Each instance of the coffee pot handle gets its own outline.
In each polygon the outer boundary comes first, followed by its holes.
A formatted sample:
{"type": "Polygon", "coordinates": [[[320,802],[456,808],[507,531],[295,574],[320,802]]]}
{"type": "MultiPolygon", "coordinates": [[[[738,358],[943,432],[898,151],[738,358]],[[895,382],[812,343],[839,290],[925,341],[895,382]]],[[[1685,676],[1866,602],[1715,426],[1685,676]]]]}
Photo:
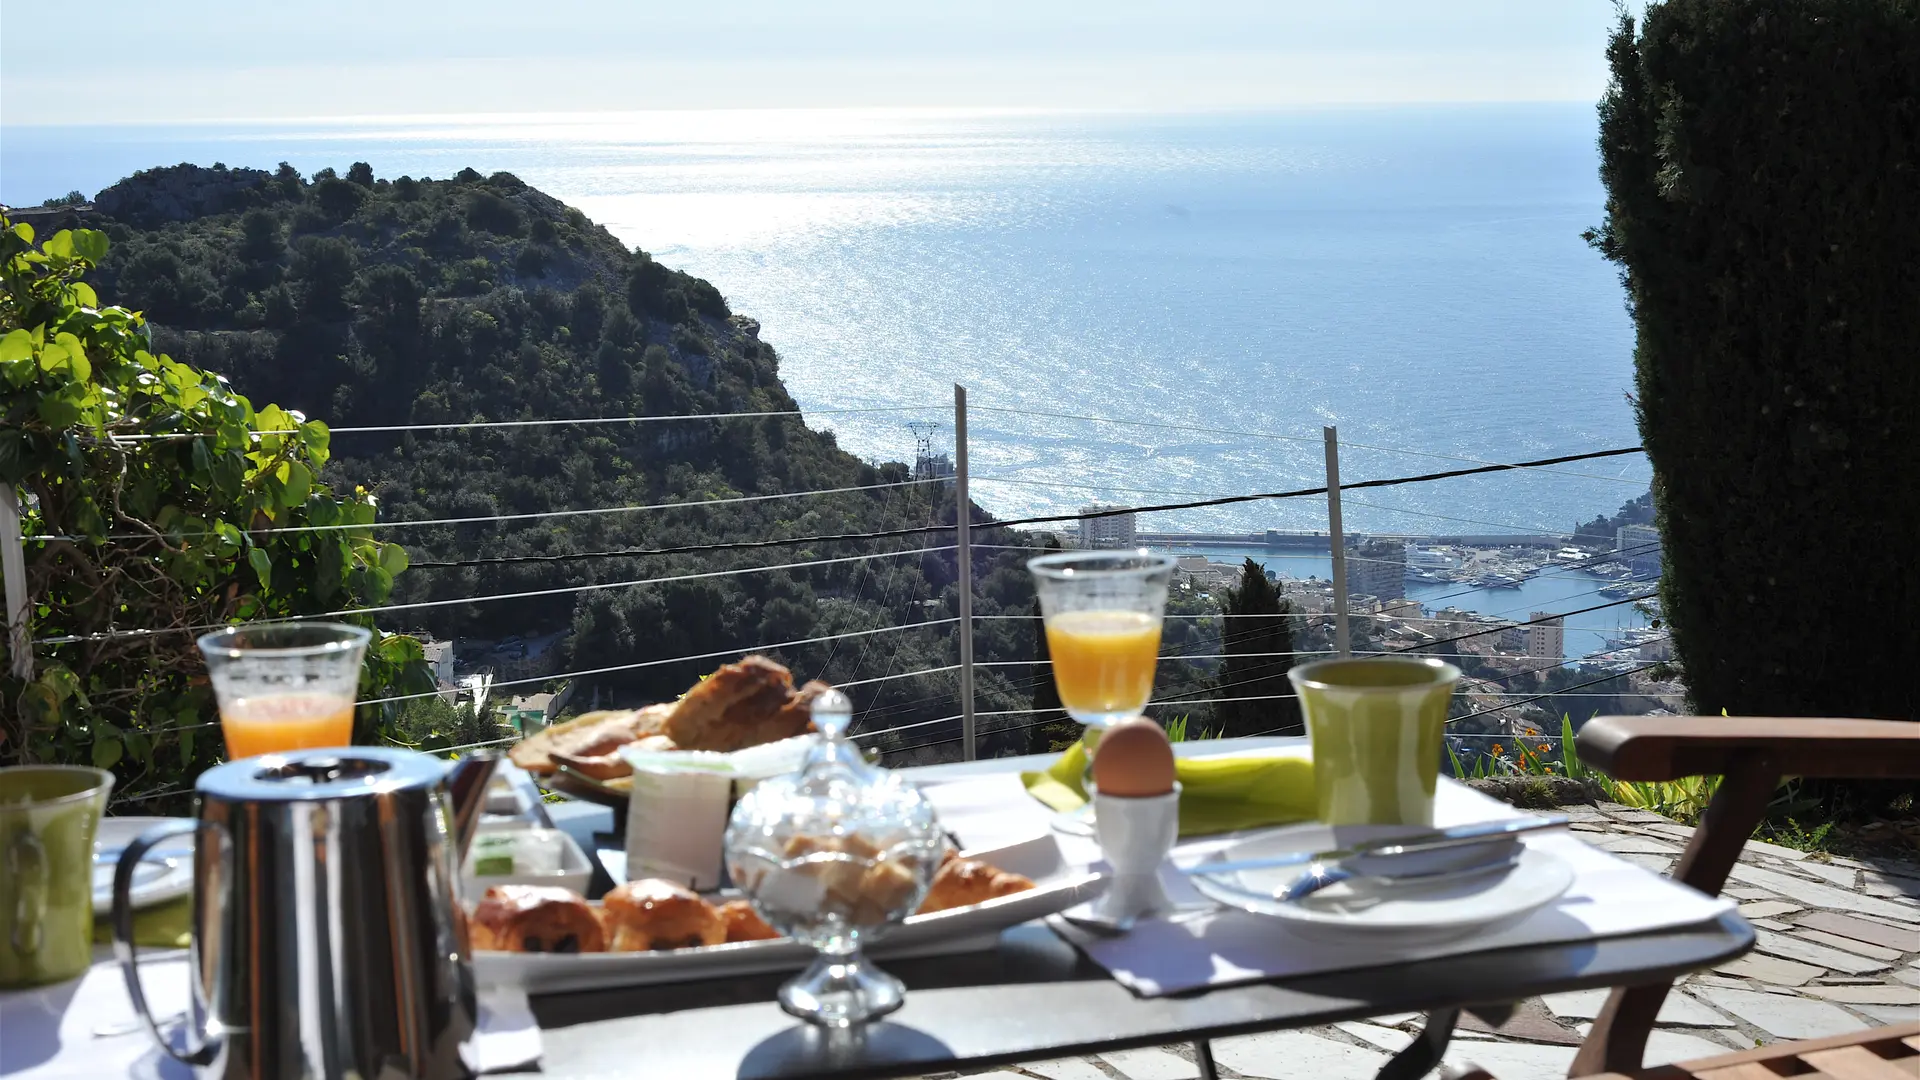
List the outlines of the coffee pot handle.
{"type": "MultiPolygon", "coordinates": [[[[171,837],[196,831],[200,823],[194,820],[182,820],[157,825],[144,832],[123,851],[116,865],[112,896],[112,921],[116,956],[121,965],[134,1008],[161,1049],[175,1059],[192,1066],[203,1066],[211,1063],[218,1053],[223,1039],[218,1033],[209,1034],[204,1028],[200,1009],[191,1010],[189,1023],[202,1029],[189,1033],[187,1053],[177,1052],[161,1031],[151,1011],[138,976],[131,890],[135,871],[153,846],[171,837]]],[[[201,950],[211,945],[217,949],[218,943],[196,942],[201,950]]],[[[196,897],[195,909],[198,916],[200,898],[196,897]]],[[[204,884],[196,881],[196,890],[204,884]]],[[[197,972],[190,972],[190,977],[197,977],[197,972]]]]}

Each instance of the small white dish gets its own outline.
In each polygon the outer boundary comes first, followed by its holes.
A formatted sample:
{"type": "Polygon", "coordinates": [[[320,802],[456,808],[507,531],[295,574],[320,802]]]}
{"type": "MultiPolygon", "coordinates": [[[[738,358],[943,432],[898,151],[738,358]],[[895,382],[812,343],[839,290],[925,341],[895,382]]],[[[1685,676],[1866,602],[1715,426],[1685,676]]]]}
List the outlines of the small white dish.
{"type": "MultiPolygon", "coordinates": [[[[132,907],[137,910],[190,894],[193,886],[193,839],[184,835],[170,838],[151,851],[135,869],[129,896],[132,907]]],[[[113,883],[120,853],[149,828],[183,819],[160,817],[106,817],[101,819],[96,832],[92,878],[93,908],[97,916],[111,913],[113,883]]]]}
{"type": "Polygon", "coordinates": [[[487,818],[510,819],[524,819],[527,814],[527,809],[518,791],[510,779],[496,774],[489,783],[483,811],[487,818]]]}
{"type": "MultiPolygon", "coordinates": [[[[1273,894],[1300,875],[1303,865],[1216,875],[1190,873],[1188,880],[1206,897],[1226,906],[1279,921],[1291,930],[1320,939],[1337,938],[1372,941],[1399,939],[1433,941],[1457,937],[1516,920],[1558,898],[1572,885],[1574,873],[1565,862],[1543,851],[1516,843],[1515,858],[1482,865],[1451,867],[1438,860],[1422,869],[1432,875],[1424,880],[1356,877],[1292,902],[1277,901],[1273,894]]],[[[1215,854],[1219,861],[1264,858],[1298,850],[1319,850],[1328,846],[1325,827],[1284,830],[1238,843],[1215,854]]],[[[1467,848],[1455,858],[1485,860],[1490,853],[1467,848]]]]}
{"type": "Polygon", "coordinates": [[[578,844],[565,831],[535,827],[526,822],[509,820],[483,820],[462,869],[463,892],[469,900],[477,900],[489,887],[507,884],[541,885],[563,887],[584,895],[591,883],[592,865],[578,844]],[[480,848],[482,837],[541,837],[559,847],[558,869],[549,873],[523,872],[499,875],[479,875],[474,872],[475,851],[480,848]]]}

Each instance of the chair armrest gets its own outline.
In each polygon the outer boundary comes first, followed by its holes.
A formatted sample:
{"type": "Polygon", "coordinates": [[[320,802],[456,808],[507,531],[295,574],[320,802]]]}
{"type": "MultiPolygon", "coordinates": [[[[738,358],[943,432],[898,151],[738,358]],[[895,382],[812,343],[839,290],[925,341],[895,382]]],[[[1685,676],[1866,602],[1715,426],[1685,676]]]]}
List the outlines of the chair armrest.
{"type": "Polygon", "coordinates": [[[1666,781],[1694,775],[1727,775],[1736,760],[1767,759],[1779,774],[1808,777],[1857,779],[1920,778],[1920,722],[1800,717],[1607,717],[1592,718],[1580,731],[1576,744],[1581,761],[1623,781],[1666,781]]]}

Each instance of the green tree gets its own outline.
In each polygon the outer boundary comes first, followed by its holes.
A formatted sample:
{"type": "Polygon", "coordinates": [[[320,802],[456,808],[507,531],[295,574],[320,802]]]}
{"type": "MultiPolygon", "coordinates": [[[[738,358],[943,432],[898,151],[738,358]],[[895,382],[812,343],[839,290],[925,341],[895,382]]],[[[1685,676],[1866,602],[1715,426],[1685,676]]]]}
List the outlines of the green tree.
{"type": "MultiPolygon", "coordinates": [[[[315,479],[331,449],[327,426],[270,405],[257,410],[219,378],[148,350],[148,327],[139,313],[104,304],[83,277],[108,251],[105,233],[61,230],[35,248],[33,230],[0,217],[0,498],[27,497],[23,523],[34,650],[31,677],[0,676],[0,763],[81,762],[115,770],[123,793],[180,791],[220,751],[204,669],[194,644],[195,631],[233,621],[313,614],[381,604],[408,561],[403,549],[373,538],[374,502],[363,489],[341,497],[315,479]]],[[[362,698],[412,692],[431,681],[417,640],[381,634],[363,674],[362,698]]],[[[363,706],[357,735],[371,739],[391,729],[392,706],[363,706]]]]}
{"type": "Polygon", "coordinates": [[[245,213],[240,220],[244,239],[238,252],[241,258],[252,263],[276,263],[284,256],[285,246],[279,218],[268,210],[256,208],[245,213]]]}
{"type": "Polygon", "coordinates": [[[294,278],[303,285],[301,311],[309,318],[326,321],[342,318],[348,313],[347,294],[355,279],[358,259],[353,247],[345,241],[331,237],[307,237],[300,240],[293,268],[294,278]]]}
{"type": "Polygon", "coordinates": [[[1908,611],[1920,587],[1905,540],[1920,528],[1920,491],[1910,465],[1920,432],[1920,63],[1920,3],[1913,0],[1670,0],[1647,7],[1643,27],[1624,15],[1608,49],[1613,83],[1599,107],[1607,218],[1588,238],[1621,271],[1636,329],[1636,383],[1640,433],[1655,472],[1654,494],[1665,554],[1664,605],[1696,712],[1915,718],[1908,635],[1889,626],[1888,613],[1908,611]],[[1824,565],[1844,568],[1845,582],[1788,570],[1783,552],[1818,552],[1824,565]]]}
{"type": "Polygon", "coordinates": [[[1304,730],[1297,701],[1291,697],[1273,700],[1239,701],[1228,699],[1293,694],[1287,674],[1293,663],[1293,636],[1289,609],[1260,565],[1249,557],[1244,563],[1240,587],[1227,590],[1226,614],[1236,617],[1227,620],[1223,634],[1226,659],[1219,678],[1221,700],[1215,704],[1214,719],[1220,734],[1229,737],[1257,734],[1302,734],[1304,730]]]}
{"type": "Polygon", "coordinates": [[[435,751],[504,739],[512,734],[499,717],[496,699],[490,695],[484,708],[477,712],[471,701],[454,706],[438,694],[407,701],[398,714],[394,727],[396,741],[426,751],[435,751]]]}
{"type": "Polygon", "coordinates": [[[365,188],[350,181],[329,176],[317,180],[313,187],[313,193],[320,210],[335,222],[342,221],[354,215],[369,196],[365,188]]]}

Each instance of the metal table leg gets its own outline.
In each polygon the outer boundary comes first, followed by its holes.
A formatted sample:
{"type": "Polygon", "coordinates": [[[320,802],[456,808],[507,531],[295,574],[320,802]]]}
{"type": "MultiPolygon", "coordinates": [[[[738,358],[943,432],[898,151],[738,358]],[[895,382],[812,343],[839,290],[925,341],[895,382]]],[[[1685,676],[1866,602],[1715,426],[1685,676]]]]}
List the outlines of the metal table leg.
{"type": "Polygon", "coordinates": [[[1200,1080],[1219,1080],[1218,1071],[1212,1056],[1210,1040],[1195,1040],[1192,1044],[1199,1067],[1200,1080]]]}
{"type": "Polygon", "coordinates": [[[1388,1061],[1377,1074],[1377,1080],[1420,1080],[1438,1066],[1449,1045],[1460,1010],[1456,1007],[1431,1011],[1420,1035],[1410,1044],[1388,1061]]]}

